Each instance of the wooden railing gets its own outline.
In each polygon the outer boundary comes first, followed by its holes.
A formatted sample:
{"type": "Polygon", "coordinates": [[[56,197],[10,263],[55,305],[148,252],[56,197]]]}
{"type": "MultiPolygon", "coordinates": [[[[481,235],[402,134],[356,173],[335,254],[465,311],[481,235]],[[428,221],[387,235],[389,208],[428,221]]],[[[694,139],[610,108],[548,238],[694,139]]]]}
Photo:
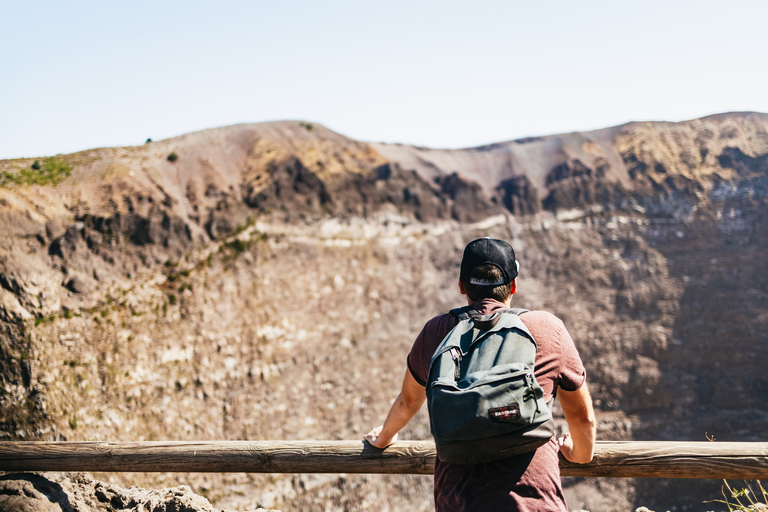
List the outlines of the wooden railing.
{"type": "MultiPolygon", "coordinates": [[[[0,442],[0,471],[94,471],[117,472],[247,472],[270,473],[361,473],[430,474],[434,471],[435,450],[433,441],[401,441],[384,450],[376,449],[361,441],[211,441],[189,442],[18,442],[0,442]]],[[[590,464],[577,465],[560,458],[562,476],[600,477],[768,479],[768,443],[732,442],[597,442],[594,459],[590,464]]]]}

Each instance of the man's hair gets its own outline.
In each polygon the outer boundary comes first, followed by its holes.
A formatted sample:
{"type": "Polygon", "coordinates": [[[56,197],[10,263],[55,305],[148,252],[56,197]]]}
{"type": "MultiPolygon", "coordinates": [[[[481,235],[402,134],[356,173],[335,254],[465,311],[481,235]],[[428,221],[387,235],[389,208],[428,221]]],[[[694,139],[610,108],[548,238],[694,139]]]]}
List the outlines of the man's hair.
{"type": "MultiPolygon", "coordinates": [[[[506,301],[510,294],[512,283],[510,283],[494,286],[487,286],[475,284],[471,284],[467,281],[462,280],[466,294],[473,303],[482,299],[487,298],[494,299],[500,302],[506,301]]],[[[474,268],[469,276],[471,280],[478,280],[493,283],[503,280],[504,277],[501,271],[496,265],[490,264],[484,264],[474,268]]]]}

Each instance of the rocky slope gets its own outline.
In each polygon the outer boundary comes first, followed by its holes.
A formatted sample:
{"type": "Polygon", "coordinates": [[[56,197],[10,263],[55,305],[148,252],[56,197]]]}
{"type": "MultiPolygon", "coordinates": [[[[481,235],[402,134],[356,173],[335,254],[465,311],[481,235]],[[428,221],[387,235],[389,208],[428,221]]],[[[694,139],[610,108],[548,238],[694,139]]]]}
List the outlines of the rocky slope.
{"type": "MultiPolygon", "coordinates": [[[[150,490],[134,487],[126,489],[119,486],[93,480],[88,474],[82,473],[49,475],[49,479],[41,475],[20,473],[0,476],[0,510],[10,512],[93,512],[97,511],[110,512],[220,512],[204,498],[193,493],[189,487],[183,486],[168,489],[150,490]]],[[[252,512],[270,512],[259,507],[252,512]]]]}
{"type": "MultiPolygon", "coordinates": [[[[286,122],[225,127],[131,148],[106,148],[59,156],[59,169],[72,168],[59,180],[39,185],[31,178],[54,166],[48,159],[35,172],[32,160],[0,161],[0,321],[0,434],[6,439],[135,440],[166,439],[341,439],[358,437],[381,420],[398,389],[409,345],[426,318],[461,303],[455,284],[461,249],[474,236],[497,236],[512,240],[522,265],[517,305],[551,310],[566,320],[587,366],[604,439],[704,439],[705,433],[723,440],[759,440],[768,425],[768,385],[758,357],[768,331],[767,232],[768,115],[747,113],[719,115],[683,123],[634,123],[598,131],[519,140],[477,148],[442,150],[358,142],[308,123],[286,122]]],[[[432,481],[427,477],[316,475],[121,475],[96,475],[116,485],[173,486],[185,483],[220,507],[244,510],[262,506],[293,510],[430,510],[432,481]]],[[[567,491],[571,507],[598,510],[629,509],[634,504],[674,510],[699,510],[695,504],[719,494],[718,483],[570,479],[567,491]]],[[[429,437],[427,419],[422,412],[403,435],[412,438],[429,437]]]]}

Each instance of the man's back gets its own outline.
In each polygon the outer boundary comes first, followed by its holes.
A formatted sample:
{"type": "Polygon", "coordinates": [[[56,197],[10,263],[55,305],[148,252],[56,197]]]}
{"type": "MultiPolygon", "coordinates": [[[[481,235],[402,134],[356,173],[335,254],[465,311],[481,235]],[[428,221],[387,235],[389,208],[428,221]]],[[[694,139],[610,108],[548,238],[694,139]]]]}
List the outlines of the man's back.
{"type": "MultiPolygon", "coordinates": [[[[558,511],[566,510],[560,482],[557,443],[554,439],[533,452],[495,462],[473,465],[452,465],[437,460],[435,474],[435,503],[437,511],[485,510],[558,511]]],[[[549,403],[557,386],[570,391],[580,388],[585,378],[584,368],[571,338],[561,321],[549,313],[537,311],[522,314],[521,319],[527,326],[537,343],[535,376],[544,391],[545,399],[549,403]]],[[[408,357],[408,367],[415,380],[425,385],[430,360],[435,349],[446,335],[459,322],[452,314],[446,314],[434,318],[428,322],[417,338],[408,357]]],[[[508,306],[492,299],[483,299],[473,305],[483,315],[508,306]]]]}

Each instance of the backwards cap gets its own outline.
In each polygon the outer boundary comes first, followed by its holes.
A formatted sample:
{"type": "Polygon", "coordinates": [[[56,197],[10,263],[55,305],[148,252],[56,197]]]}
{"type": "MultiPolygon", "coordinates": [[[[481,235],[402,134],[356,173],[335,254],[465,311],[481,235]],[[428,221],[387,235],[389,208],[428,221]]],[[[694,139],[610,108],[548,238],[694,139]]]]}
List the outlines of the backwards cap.
{"type": "Polygon", "coordinates": [[[482,238],[470,242],[465,248],[461,264],[460,279],[466,283],[484,286],[498,286],[510,283],[518,276],[518,267],[513,248],[506,242],[498,239],[482,238]],[[502,280],[492,283],[482,279],[470,278],[471,273],[475,268],[485,264],[490,264],[497,267],[502,273],[502,280]]]}

